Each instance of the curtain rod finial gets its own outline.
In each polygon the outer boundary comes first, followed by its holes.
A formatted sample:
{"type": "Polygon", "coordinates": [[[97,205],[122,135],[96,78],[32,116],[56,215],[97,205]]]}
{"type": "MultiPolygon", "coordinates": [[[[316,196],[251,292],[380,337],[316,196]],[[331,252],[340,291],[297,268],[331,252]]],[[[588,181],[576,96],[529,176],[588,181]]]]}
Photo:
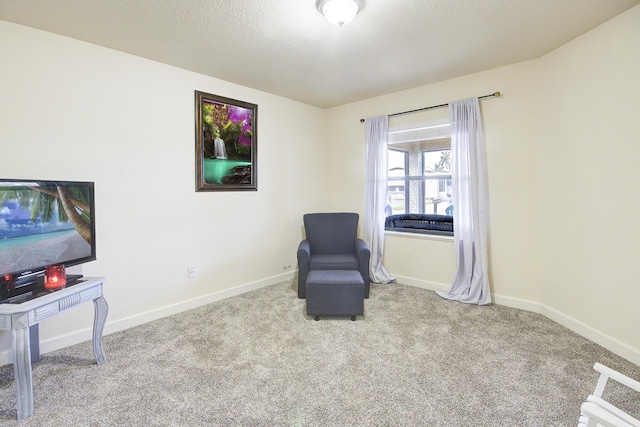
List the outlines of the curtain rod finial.
{"type": "Polygon", "coordinates": [[[361,123],[365,122],[365,119],[361,118],[360,121],[361,123]]]}
{"type": "Polygon", "coordinates": [[[495,92],[494,91],[493,96],[498,97],[500,97],[501,93],[499,92],[495,92]]]}

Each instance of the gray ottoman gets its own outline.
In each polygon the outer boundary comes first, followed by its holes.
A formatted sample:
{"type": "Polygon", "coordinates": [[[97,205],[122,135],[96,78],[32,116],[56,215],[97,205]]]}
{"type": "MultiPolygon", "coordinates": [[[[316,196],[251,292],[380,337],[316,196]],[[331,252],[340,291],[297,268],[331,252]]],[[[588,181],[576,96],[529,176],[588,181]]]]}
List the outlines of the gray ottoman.
{"type": "Polygon", "coordinates": [[[364,282],[360,273],[356,270],[313,270],[308,273],[306,281],[306,303],[307,315],[315,316],[315,320],[319,320],[319,316],[351,316],[351,320],[355,320],[357,315],[364,315],[364,282]]]}

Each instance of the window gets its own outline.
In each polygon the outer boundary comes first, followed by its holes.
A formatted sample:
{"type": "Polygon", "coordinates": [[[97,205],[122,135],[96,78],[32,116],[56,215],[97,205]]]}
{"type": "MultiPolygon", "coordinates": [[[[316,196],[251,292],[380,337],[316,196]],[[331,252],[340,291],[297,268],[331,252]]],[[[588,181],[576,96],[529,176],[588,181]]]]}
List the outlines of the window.
{"type": "Polygon", "coordinates": [[[397,129],[391,128],[389,133],[387,206],[386,215],[411,214],[442,215],[451,217],[453,213],[451,173],[451,146],[450,123],[441,121],[434,123],[397,129]]]}

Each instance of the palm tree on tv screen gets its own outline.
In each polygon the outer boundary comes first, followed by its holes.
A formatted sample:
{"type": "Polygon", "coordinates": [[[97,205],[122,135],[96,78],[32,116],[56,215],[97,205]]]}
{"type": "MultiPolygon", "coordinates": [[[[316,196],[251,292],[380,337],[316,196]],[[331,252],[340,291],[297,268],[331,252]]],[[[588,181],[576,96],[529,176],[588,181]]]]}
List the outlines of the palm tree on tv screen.
{"type": "Polygon", "coordinates": [[[85,241],[91,245],[91,236],[89,188],[76,186],[66,187],[57,185],[55,189],[36,186],[24,186],[0,193],[0,199],[16,199],[22,208],[30,208],[31,221],[35,221],[39,216],[44,223],[50,221],[58,212],[58,217],[61,222],[70,222],[85,241]]]}

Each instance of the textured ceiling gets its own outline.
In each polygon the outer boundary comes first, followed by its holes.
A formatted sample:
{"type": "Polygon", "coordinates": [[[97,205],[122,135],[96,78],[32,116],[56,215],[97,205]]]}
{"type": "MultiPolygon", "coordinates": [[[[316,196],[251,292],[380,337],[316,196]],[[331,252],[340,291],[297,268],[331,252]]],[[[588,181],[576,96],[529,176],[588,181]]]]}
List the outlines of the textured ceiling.
{"type": "Polygon", "coordinates": [[[366,0],[365,6],[353,22],[341,28],[330,25],[316,9],[313,0],[0,0],[0,19],[71,37],[322,107],[330,107],[539,57],[638,4],[640,0],[366,0]]]}

